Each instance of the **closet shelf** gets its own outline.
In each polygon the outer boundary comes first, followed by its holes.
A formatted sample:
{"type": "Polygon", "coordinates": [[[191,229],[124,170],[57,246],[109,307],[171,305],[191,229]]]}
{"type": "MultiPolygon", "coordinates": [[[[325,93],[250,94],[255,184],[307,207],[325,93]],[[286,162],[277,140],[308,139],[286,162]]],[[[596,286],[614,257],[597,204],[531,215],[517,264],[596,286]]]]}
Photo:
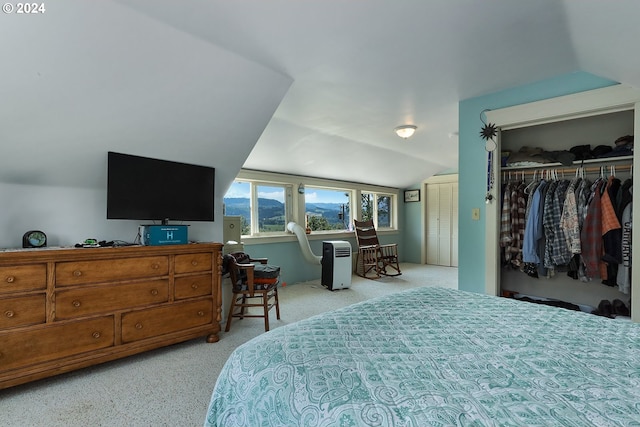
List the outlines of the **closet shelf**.
{"type": "Polygon", "coordinates": [[[565,168],[573,168],[588,164],[618,163],[633,160],[633,156],[618,156],[616,157],[608,157],[573,161],[573,166],[564,165],[558,162],[534,165],[512,166],[501,167],[501,171],[511,171],[527,169],[536,169],[565,168]]]}

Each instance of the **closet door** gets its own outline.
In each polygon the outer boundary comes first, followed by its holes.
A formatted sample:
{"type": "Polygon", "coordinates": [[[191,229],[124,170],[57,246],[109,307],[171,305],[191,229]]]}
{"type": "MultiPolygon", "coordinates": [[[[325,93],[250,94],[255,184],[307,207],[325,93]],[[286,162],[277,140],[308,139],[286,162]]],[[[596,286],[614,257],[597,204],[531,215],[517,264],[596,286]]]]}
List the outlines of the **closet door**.
{"type": "Polygon", "coordinates": [[[458,215],[457,211],[458,199],[458,183],[443,183],[441,184],[428,184],[426,193],[427,225],[426,235],[427,247],[427,264],[432,264],[446,266],[457,266],[458,261],[457,248],[457,235],[458,215]]]}

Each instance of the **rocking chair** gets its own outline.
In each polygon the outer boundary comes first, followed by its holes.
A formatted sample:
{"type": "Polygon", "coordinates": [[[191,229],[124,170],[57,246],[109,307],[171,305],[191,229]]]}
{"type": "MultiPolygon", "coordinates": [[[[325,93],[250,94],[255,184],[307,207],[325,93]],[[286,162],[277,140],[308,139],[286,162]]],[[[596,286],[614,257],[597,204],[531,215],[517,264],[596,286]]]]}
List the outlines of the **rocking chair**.
{"type": "Polygon", "coordinates": [[[358,251],[356,262],[356,274],[362,277],[372,279],[376,279],[382,276],[396,276],[401,275],[398,258],[397,244],[387,244],[381,245],[378,240],[377,234],[372,220],[364,221],[360,221],[354,220],[358,251]],[[386,269],[392,269],[391,273],[386,269]]]}

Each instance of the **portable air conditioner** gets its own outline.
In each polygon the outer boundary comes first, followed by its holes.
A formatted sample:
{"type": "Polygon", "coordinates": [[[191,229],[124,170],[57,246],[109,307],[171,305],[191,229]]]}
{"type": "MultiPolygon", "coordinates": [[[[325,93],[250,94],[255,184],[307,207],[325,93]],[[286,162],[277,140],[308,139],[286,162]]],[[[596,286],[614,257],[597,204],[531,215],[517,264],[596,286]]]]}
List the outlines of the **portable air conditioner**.
{"type": "Polygon", "coordinates": [[[352,264],[352,255],[350,242],[345,241],[323,241],[323,255],[321,260],[322,270],[321,284],[330,290],[347,288],[351,286],[352,264]]]}

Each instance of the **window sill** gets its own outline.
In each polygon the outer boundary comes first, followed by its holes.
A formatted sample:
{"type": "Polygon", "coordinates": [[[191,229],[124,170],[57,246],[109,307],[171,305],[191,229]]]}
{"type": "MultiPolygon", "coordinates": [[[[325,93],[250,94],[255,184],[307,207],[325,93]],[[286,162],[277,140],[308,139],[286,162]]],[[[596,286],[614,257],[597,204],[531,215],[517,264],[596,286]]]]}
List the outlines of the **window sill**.
{"type": "MultiPolygon", "coordinates": [[[[292,242],[297,241],[297,237],[291,233],[284,233],[280,234],[276,234],[256,236],[242,236],[241,242],[244,244],[267,244],[285,242],[292,242]]],[[[306,235],[309,241],[324,240],[342,240],[350,238],[355,239],[355,232],[346,230],[337,232],[333,231],[325,231],[327,232],[316,231],[306,235]]],[[[388,229],[386,230],[379,230],[377,235],[386,235],[399,234],[399,230],[395,229],[388,229]]]]}

